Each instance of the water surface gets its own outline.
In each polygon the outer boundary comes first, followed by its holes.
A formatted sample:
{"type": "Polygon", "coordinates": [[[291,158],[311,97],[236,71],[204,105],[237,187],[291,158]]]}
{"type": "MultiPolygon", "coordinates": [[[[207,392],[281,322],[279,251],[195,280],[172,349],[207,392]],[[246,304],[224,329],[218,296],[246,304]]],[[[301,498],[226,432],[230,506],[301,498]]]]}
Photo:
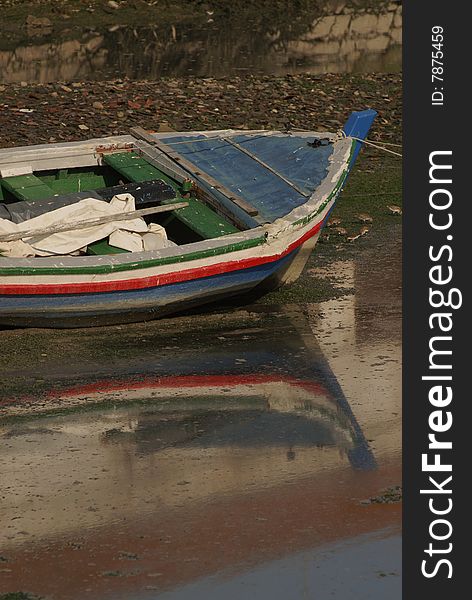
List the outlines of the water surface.
{"type": "Polygon", "coordinates": [[[18,352],[27,361],[13,367],[1,402],[0,457],[3,489],[0,504],[2,563],[0,592],[21,588],[54,599],[109,598],[244,598],[254,589],[258,598],[277,598],[273,588],[293,590],[290,598],[398,598],[400,504],[381,502],[385,489],[401,484],[399,243],[397,241],[389,246],[389,263],[375,250],[362,252],[362,261],[338,260],[316,273],[319,277],[331,270],[357,290],[355,295],[314,305],[259,306],[106,329],[45,332],[39,330],[4,332],[6,347],[13,338],[18,352]],[[342,564],[342,577],[333,576],[342,564]]]}
{"type": "Polygon", "coordinates": [[[402,5],[396,2],[382,2],[368,13],[362,5],[354,8],[341,1],[333,0],[314,4],[305,9],[274,10],[267,14],[249,14],[236,10],[227,15],[212,14],[209,18],[169,22],[165,16],[148,20],[144,14],[140,25],[128,26],[125,22],[107,27],[76,27],[59,36],[55,31],[38,36],[37,30],[30,38],[19,40],[13,47],[6,43],[0,44],[0,82],[45,82],[80,80],[98,80],[114,78],[147,79],[188,76],[215,77],[243,74],[275,75],[303,73],[398,72],[401,67],[402,5]]]}

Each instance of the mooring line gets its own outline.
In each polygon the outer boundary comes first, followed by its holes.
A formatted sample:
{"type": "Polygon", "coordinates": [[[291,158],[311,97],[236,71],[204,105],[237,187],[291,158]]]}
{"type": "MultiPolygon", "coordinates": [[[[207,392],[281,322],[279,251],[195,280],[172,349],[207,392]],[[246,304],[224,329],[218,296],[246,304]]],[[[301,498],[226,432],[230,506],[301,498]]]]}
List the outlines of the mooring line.
{"type": "Polygon", "coordinates": [[[401,158],[403,158],[402,154],[384,147],[370,141],[369,140],[360,138],[353,136],[349,135],[351,136],[346,136],[365,144],[386,152],[392,154],[401,158]]]}

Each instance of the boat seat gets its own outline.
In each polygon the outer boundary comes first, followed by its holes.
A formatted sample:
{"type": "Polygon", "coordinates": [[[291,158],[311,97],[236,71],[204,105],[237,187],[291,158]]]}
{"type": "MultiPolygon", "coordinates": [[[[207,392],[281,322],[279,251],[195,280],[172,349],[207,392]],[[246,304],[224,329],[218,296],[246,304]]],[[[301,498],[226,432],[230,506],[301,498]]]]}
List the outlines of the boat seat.
{"type": "Polygon", "coordinates": [[[1,181],[1,185],[4,189],[15,197],[15,200],[25,201],[26,200],[31,201],[49,198],[55,194],[54,190],[33,174],[28,174],[3,178],[1,181]]]}
{"type": "MultiPolygon", "coordinates": [[[[141,182],[156,179],[161,179],[174,186],[177,199],[188,202],[189,206],[172,211],[171,218],[176,218],[187,226],[204,239],[210,239],[238,232],[237,228],[202,202],[193,197],[187,198],[181,198],[178,185],[139,155],[133,152],[106,154],[103,159],[106,164],[110,166],[127,179],[134,182],[141,182]]],[[[174,203],[175,198],[161,202],[165,204],[174,203]]]]}
{"type": "Polygon", "coordinates": [[[70,176],[66,178],[62,177],[47,181],[47,183],[52,189],[54,194],[58,194],[63,195],[76,192],[85,191],[91,191],[104,186],[104,180],[102,176],[93,174],[82,174],[79,176],[70,176]]]}

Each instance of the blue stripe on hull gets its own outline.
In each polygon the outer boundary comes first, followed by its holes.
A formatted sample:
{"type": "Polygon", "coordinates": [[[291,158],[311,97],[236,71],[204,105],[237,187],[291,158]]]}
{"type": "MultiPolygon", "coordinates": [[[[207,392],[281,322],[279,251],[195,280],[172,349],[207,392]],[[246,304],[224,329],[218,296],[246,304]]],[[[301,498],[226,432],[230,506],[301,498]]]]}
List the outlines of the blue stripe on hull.
{"type": "Polygon", "coordinates": [[[298,252],[298,249],[278,261],[249,268],[184,282],[137,290],[71,295],[48,295],[0,296],[0,324],[12,326],[44,326],[48,327],[83,326],[128,322],[157,318],[167,314],[252,290],[260,284],[283,273],[288,268],[298,252]]]}

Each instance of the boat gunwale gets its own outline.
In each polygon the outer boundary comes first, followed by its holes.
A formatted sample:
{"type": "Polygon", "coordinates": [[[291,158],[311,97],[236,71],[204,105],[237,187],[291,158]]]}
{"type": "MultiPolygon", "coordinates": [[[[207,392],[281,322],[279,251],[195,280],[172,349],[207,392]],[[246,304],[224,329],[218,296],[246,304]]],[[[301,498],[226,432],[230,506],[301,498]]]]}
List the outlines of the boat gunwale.
{"type": "MultiPolygon", "coordinates": [[[[106,273],[125,271],[164,265],[175,264],[212,256],[225,255],[270,243],[288,230],[301,229],[325,209],[327,205],[340,190],[350,169],[355,147],[359,142],[348,136],[340,139],[333,134],[322,132],[296,132],[297,136],[304,137],[322,136],[330,138],[334,144],[334,150],[329,159],[328,171],[324,179],[305,202],[288,213],[272,222],[248,230],[211,239],[154,251],[101,256],[65,257],[3,258],[0,267],[0,276],[21,275],[62,275],[106,273]]],[[[167,132],[153,135],[163,138],[202,135],[214,137],[223,132],[237,132],[237,135],[260,134],[287,135],[281,132],[238,130],[215,130],[203,132],[167,132]]],[[[124,143],[133,142],[132,136],[118,136],[80,142],[70,142],[53,146],[61,149],[73,146],[77,149],[82,146],[97,148],[102,142],[124,143]]],[[[50,148],[50,144],[24,147],[26,152],[35,152],[39,148],[50,148]]],[[[4,150],[22,151],[22,148],[0,150],[0,165],[4,150]]]]}

